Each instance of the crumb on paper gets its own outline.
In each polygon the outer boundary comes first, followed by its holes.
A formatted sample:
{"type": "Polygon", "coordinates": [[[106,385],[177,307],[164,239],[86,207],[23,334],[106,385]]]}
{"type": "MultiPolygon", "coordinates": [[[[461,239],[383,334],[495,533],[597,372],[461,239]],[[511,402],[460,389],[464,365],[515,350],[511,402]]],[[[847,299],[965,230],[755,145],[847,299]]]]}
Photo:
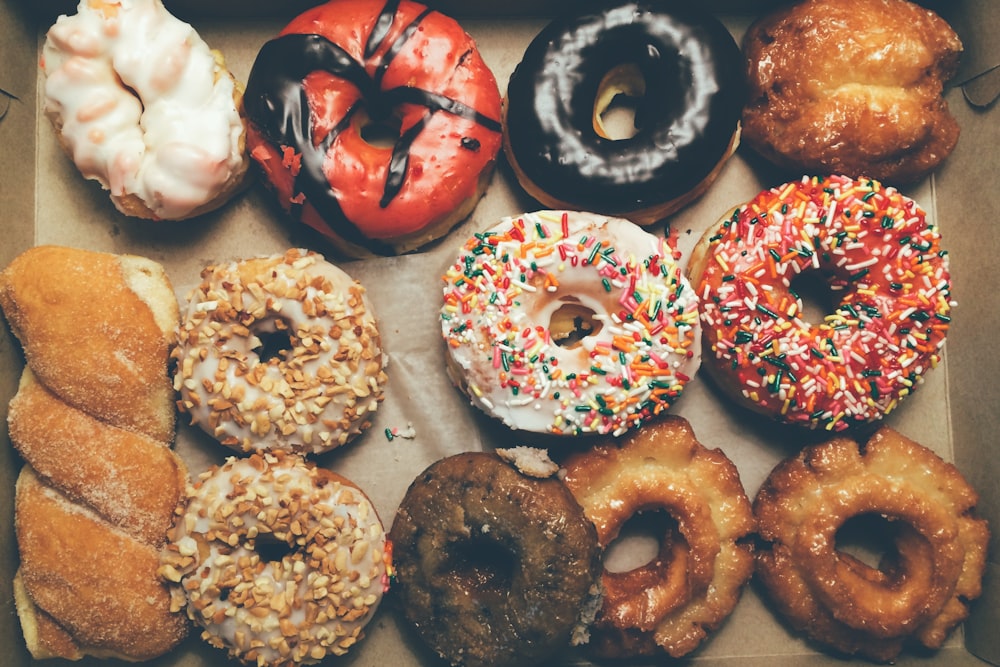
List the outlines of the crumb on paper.
{"type": "Polygon", "coordinates": [[[559,470],[559,466],[549,458],[547,450],[525,446],[517,446],[512,448],[500,448],[495,451],[501,458],[511,463],[523,474],[531,477],[542,478],[549,478],[559,470]]]}

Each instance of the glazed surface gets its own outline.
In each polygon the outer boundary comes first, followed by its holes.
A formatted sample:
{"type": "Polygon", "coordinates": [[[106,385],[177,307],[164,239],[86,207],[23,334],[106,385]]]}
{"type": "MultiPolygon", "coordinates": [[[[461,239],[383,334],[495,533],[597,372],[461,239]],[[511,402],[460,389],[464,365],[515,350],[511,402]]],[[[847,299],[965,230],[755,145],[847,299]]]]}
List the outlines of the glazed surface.
{"type": "Polygon", "coordinates": [[[507,93],[506,128],[508,147],[520,170],[546,194],[585,210],[622,215],[683,195],[697,186],[726,154],[736,129],[743,100],[740,52],[729,32],[714,19],[686,9],[668,14],[649,3],[622,3],[602,12],[582,13],[553,21],[530,44],[510,80],[507,93]],[[637,66],[645,82],[645,93],[637,100],[635,114],[637,133],[630,138],[614,140],[601,135],[595,127],[595,102],[606,74],[621,66],[637,66]]]}
{"type": "Polygon", "coordinates": [[[278,38],[263,45],[248,79],[245,101],[249,122],[251,152],[278,191],[282,206],[321,232],[332,231],[349,242],[379,254],[393,254],[387,240],[416,232],[438,222],[476,192],[478,175],[491,165],[501,143],[499,98],[496,82],[468,35],[452,19],[411,1],[340,0],[315,8],[292,21],[278,38]],[[370,123],[399,128],[391,146],[378,146],[365,140],[362,129],[370,123]]]}

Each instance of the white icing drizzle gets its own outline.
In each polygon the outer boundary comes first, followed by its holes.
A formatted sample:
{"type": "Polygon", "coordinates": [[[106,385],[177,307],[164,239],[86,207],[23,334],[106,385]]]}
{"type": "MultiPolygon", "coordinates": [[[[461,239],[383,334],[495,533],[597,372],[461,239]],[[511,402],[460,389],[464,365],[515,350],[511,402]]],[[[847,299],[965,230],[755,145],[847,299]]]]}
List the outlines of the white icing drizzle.
{"type": "Polygon", "coordinates": [[[234,81],[217,61],[212,51],[191,26],[172,16],[158,0],[81,0],[77,15],[61,16],[48,32],[41,62],[47,77],[45,84],[46,110],[60,129],[63,141],[83,176],[103,184],[122,213],[133,214],[123,200],[139,198],[157,219],[180,219],[197,212],[221,195],[247,170],[242,145],[244,126],[234,99],[234,81]]]}

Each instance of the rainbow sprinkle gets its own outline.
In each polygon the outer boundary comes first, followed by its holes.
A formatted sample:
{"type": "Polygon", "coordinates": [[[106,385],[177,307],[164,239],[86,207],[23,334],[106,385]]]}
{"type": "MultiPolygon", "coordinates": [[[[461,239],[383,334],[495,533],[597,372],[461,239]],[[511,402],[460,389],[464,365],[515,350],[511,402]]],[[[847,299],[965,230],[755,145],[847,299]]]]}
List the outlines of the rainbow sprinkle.
{"type": "Polygon", "coordinates": [[[914,201],[874,180],[835,176],[807,178],[765,191],[734,212],[711,236],[711,249],[697,287],[702,309],[701,322],[719,375],[737,374],[744,398],[760,410],[786,422],[837,431],[887,415],[921,382],[924,372],[938,364],[951,317],[952,299],[947,253],[940,248],[940,233],[914,201]],[[835,310],[815,325],[802,319],[803,302],[791,287],[796,276],[809,270],[821,273],[840,300],[835,310]]]}
{"type": "Polygon", "coordinates": [[[517,429],[562,434],[598,433],[619,435],[666,409],[676,400],[700,363],[697,300],[676,262],[677,254],[665,239],[649,234],[631,222],[583,213],[544,211],[503,220],[494,228],[469,240],[446,274],[441,322],[456,380],[479,407],[517,429]],[[593,311],[601,329],[583,338],[578,347],[564,347],[553,341],[549,316],[562,303],[579,303],[593,311]]]}

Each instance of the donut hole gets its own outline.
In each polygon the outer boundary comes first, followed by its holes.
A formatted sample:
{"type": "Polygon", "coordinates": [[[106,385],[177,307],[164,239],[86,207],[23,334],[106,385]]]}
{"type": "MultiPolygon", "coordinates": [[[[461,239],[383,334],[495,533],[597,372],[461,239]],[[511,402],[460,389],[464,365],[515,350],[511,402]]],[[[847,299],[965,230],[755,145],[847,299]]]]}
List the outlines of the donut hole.
{"type": "Polygon", "coordinates": [[[629,140],[638,133],[637,117],[638,109],[646,90],[646,82],[638,66],[634,64],[624,64],[614,68],[605,75],[599,85],[593,113],[593,124],[595,132],[603,138],[615,141],[629,140]]]}
{"type": "Polygon", "coordinates": [[[553,313],[550,319],[549,329],[552,340],[558,346],[570,349],[578,347],[583,339],[589,336],[595,335],[602,329],[603,325],[601,321],[597,319],[595,311],[576,301],[571,297],[567,297],[553,313]]]}
{"type": "Polygon", "coordinates": [[[254,546],[254,550],[262,562],[280,562],[293,553],[294,549],[286,541],[278,539],[269,535],[262,535],[257,538],[254,546]]]}
{"type": "Polygon", "coordinates": [[[451,545],[446,561],[446,567],[450,576],[457,581],[459,589],[468,591],[480,599],[495,600],[502,600],[510,589],[515,571],[515,556],[509,548],[484,534],[480,536],[457,542],[451,545]]]}
{"type": "Polygon", "coordinates": [[[848,519],[835,534],[835,545],[837,550],[851,556],[871,568],[884,571],[896,561],[897,551],[895,543],[902,524],[877,513],[866,513],[848,519]]]}
{"type": "Polygon", "coordinates": [[[275,359],[282,360],[287,359],[294,346],[292,340],[290,332],[285,327],[280,327],[273,331],[262,331],[256,332],[257,340],[257,345],[252,349],[263,363],[267,363],[275,359]]]}
{"type": "Polygon", "coordinates": [[[813,270],[800,273],[792,280],[789,289],[790,294],[800,302],[800,309],[799,313],[802,320],[809,323],[821,323],[829,314],[834,312],[841,302],[841,297],[831,288],[828,277],[821,272],[813,270]]]}
{"type": "Polygon", "coordinates": [[[603,562],[605,570],[614,574],[624,573],[646,567],[663,566],[658,561],[669,552],[677,540],[683,540],[676,519],[663,508],[637,512],[623,524],[616,538],[609,543],[604,553],[603,562]]]}
{"type": "Polygon", "coordinates": [[[364,141],[375,148],[390,149],[394,147],[401,135],[401,119],[392,113],[375,119],[366,112],[358,112],[356,120],[359,134],[364,141]]]}

